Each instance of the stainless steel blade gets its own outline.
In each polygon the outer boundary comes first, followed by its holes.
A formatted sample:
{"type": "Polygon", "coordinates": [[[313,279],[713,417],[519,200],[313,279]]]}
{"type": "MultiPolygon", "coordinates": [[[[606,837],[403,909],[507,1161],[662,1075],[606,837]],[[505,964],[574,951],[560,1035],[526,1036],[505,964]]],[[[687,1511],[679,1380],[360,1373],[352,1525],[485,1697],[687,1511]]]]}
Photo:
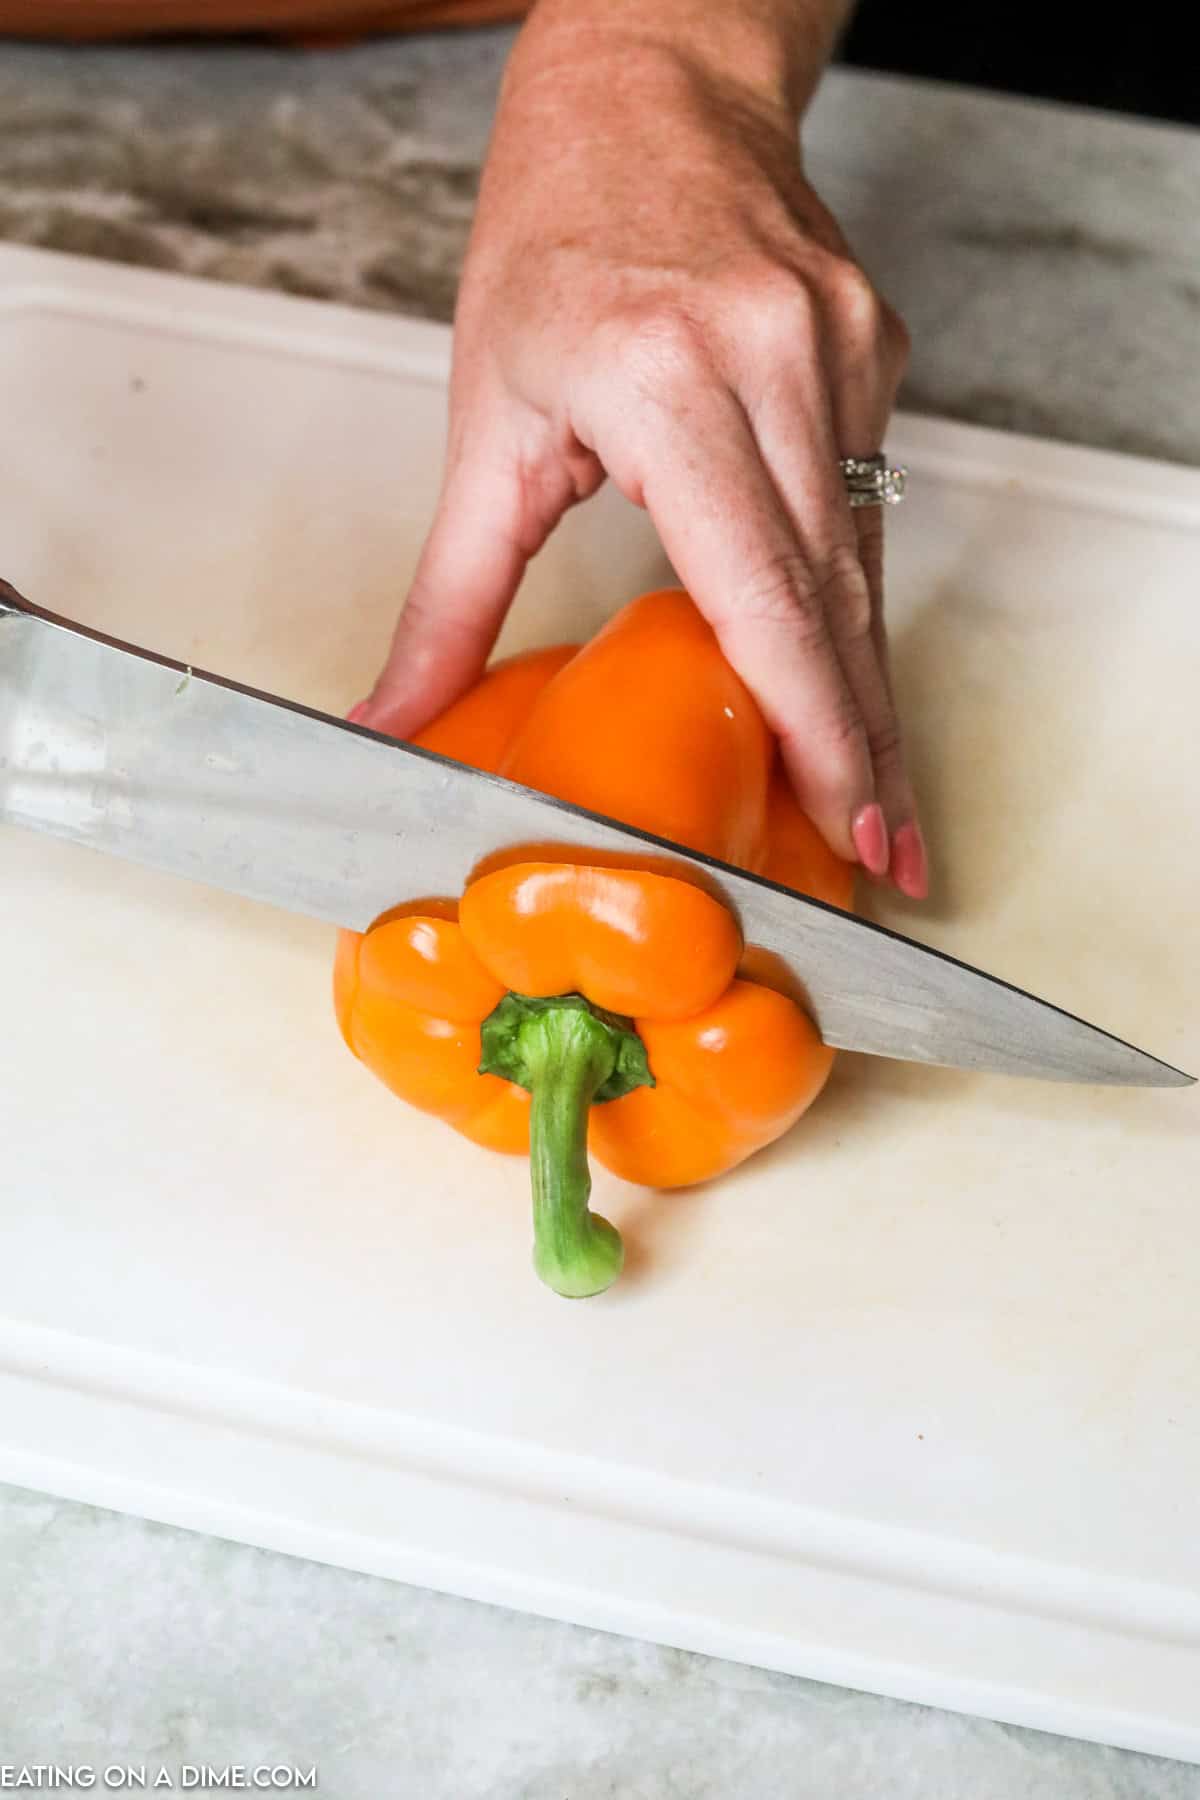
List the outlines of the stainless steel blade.
{"type": "Polygon", "coordinates": [[[805,988],[814,1019],[828,1044],[906,1060],[1054,1079],[1146,1086],[1188,1085],[1192,1077],[1044,1001],[903,936],[682,848],[462,765],[104,637],[33,607],[0,582],[0,818],[265,902],[360,930],[402,899],[458,893],[482,859],[516,845],[562,846],[626,858],[654,855],[706,884],[736,912],[746,938],[781,956],[805,988]]]}

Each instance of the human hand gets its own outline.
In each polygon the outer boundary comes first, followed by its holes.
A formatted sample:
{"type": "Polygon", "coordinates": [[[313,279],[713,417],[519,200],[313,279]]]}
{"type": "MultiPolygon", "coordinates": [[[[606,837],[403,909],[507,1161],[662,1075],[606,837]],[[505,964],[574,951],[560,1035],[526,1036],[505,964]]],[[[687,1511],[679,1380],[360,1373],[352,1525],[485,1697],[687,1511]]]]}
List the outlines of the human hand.
{"type": "Polygon", "coordinates": [[[607,476],[652,518],[671,562],[776,733],[799,800],[833,848],[917,898],[927,890],[926,862],[891,689],[882,605],[881,510],[849,508],[838,459],[878,451],[908,353],[905,327],[874,291],[803,172],[796,129],[806,76],[793,59],[797,0],[760,0],[723,9],[712,0],[608,0],[599,25],[585,0],[543,0],[519,41],[506,76],[456,313],[448,452],[442,492],[384,670],[353,718],[399,736],[414,732],[481,673],[527,563],[569,506],[593,494],[607,476]]]}

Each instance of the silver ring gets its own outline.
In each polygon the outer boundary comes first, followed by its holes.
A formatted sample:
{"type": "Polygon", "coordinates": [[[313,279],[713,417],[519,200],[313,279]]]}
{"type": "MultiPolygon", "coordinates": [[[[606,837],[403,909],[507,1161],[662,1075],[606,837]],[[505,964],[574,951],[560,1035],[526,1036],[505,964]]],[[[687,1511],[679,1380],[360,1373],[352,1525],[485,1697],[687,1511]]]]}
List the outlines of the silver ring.
{"type": "Polygon", "coordinates": [[[890,465],[885,455],[881,454],[868,458],[841,458],[840,465],[851,507],[898,504],[904,496],[907,472],[903,467],[890,465]]]}

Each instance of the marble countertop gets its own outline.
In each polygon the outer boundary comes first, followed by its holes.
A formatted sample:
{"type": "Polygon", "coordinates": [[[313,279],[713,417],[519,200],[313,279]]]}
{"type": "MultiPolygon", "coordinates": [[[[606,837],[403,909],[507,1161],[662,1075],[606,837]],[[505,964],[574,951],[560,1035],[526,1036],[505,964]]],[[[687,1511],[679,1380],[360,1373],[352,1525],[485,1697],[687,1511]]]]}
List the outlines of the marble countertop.
{"type": "MultiPolygon", "coordinates": [[[[1200,1770],[818,1685],[518,1615],[4,1486],[0,1490],[0,1769],[53,1762],[180,1764],[317,1764],[320,1792],[337,1800],[752,1800],[962,1800],[1200,1799],[1200,1770]]],[[[1200,133],[836,69],[829,74],[805,128],[810,171],[869,269],[910,323],[915,351],[902,403],[909,408],[1184,463],[1200,464],[1200,133]]],[[[311,55],[244,47],[68,51],[0,46],[0,237],[383,309],[448,319],[509,31],[495,30],[311,55]]]]}
{"type": "MultiPolygon", "coordinates": [[[[805,125],[806,152],[812,176],[879,285],[909,321],[915,349],[901,404],[918,410],[1170,460],[1200,463],[1200,208],[1200,132],[839,69],[831,70],[805,125]]],[[[65,51],[22,45],[0,46],[0,238],[448,320],[510,30],[496,29],[308,54],[247,47],[65,51]]]]}

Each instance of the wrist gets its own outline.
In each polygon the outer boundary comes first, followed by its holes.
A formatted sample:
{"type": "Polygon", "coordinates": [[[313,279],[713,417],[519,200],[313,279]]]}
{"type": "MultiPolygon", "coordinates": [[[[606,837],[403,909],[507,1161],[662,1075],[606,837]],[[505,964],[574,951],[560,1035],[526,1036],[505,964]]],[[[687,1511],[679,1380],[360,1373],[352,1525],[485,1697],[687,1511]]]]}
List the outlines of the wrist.
{"type": "Polygon", "coordinates": [[[528,78],[582,71],[583,66],[620,65],[665,54],[690,65],[714,81],[740,90],[747,96],[799,119],[820,78],[849,7],[849,0],[602,0],[537,0],[512,57],[505,85],[518,85],[528,78]]]}

